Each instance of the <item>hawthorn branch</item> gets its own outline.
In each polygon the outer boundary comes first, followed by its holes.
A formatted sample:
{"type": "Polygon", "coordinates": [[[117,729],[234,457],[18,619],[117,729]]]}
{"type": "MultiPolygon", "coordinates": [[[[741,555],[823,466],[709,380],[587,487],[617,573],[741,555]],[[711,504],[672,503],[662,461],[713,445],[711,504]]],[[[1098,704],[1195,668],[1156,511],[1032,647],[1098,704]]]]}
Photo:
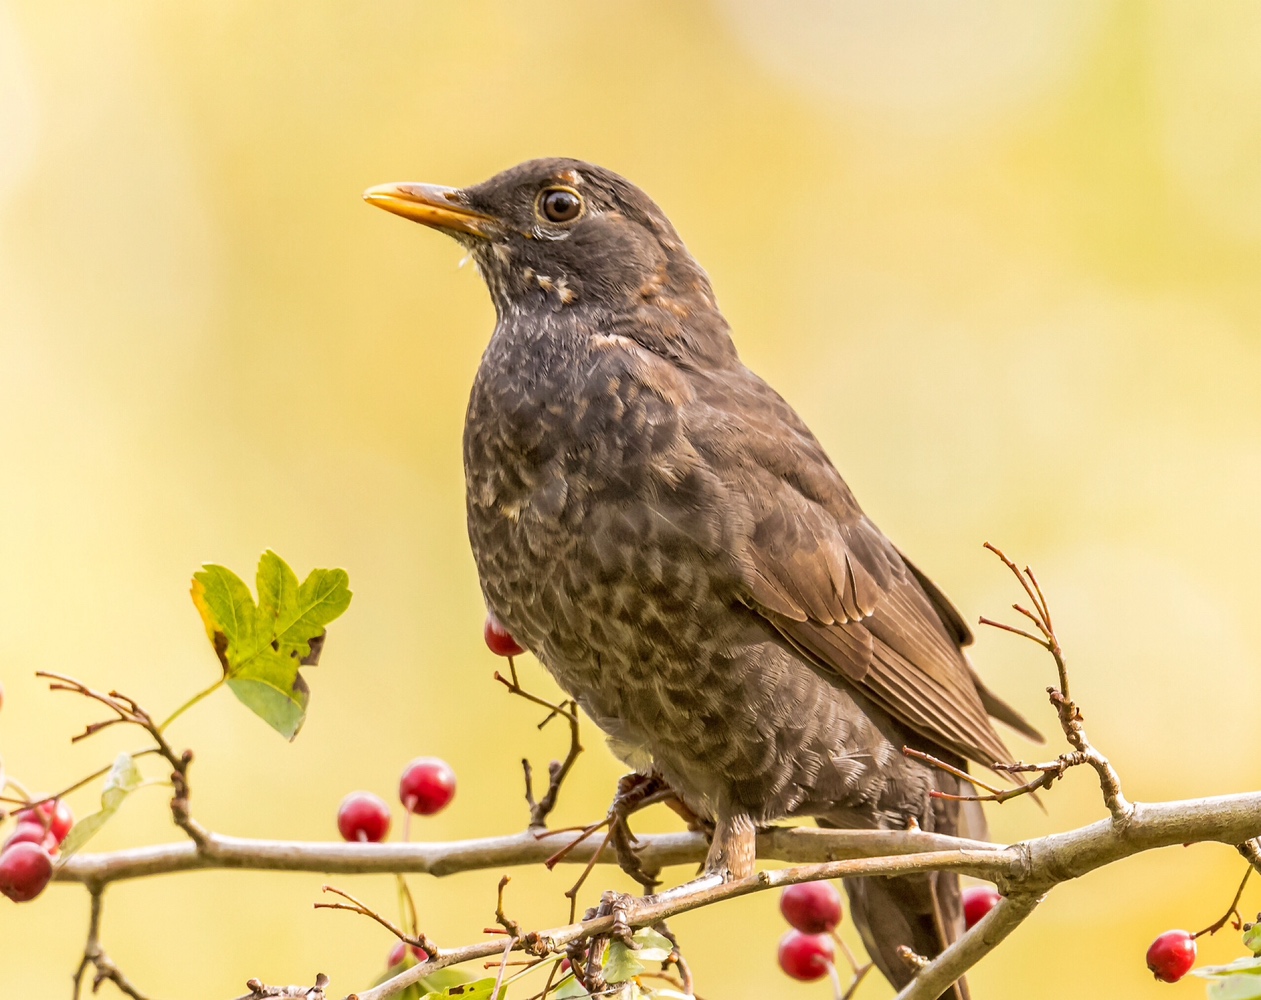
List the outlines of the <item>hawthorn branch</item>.
{"type": "MultiPolygon", "coordinates": [[[[754,874],[748,878],[684,893],[631,899],[620,915],[632,930],[652,925],[675,915],[752,893],[807,881],[874,875],[890,876],[933,871],[951,871],[993,881],[1004,897],[991,913],[928,964],[899,1000],[922,1000],[938,996],[1010,933],[1055,885],[1148,850],[1196,842],[1217,842],[1235,846],[1261,833],[1261,792],[1165,803],[1133,803],[1130,821],[1120,828],[1109,818],[1068,832],[1048,835],[1007,847],[984,845],[891,856],[825,862],[754,874]]],[[[502,955],[503,941],[499,938],[439,952],[438,958],[407,970],[372,989],[349,995],[348,1000],[386,1000],[440,967],[502,955]]],[[[608,915],[533,933],[534,942],[560,954],[568,943],[611,933],[616,917],[608,915]]],[[[912,837],[934,836],[907,832],[912,837]]],[[[646,847],[655,838],[644,837],[646,847]]]]}
{"type": "Polygon", "coordinates": [[[945,992],[971,968],[987,955],[1029,915],[1041,900],[1041,895],[1036,893],[1013,893],[1004,896],[994,908],[957,940],[919,970],[913,981],[897,994],[896,1000],[933,1000],[945,992]]]}
{"type": "Polygon", "coordinates": [[[100,929],[103,905],[102,900],[103,888],[91,889],[91,907],[88,933],[82,958],[73,978],[73,1000],[79,1000],[83,978],[90,967],[93,971],[90,991],[95,995],[104,981],[111,981],[120,992],[136,1000],[149,1000],[122,973],[100,945],[100,929]]]}
{"type": "Polygon", "coordinates": [[[187,773],[193,758],[191,749],[178,754],[165,738],[161,728],[147,711],[132,698],[117,691],[111,691],[107,694],[93,689],[74,678],[53,672],[37,671],[36,676],[50,680],[50,690],[71,692],[100,703],[115,713],[115,717],[101,722],[89,724],[84,732],[72,738],[73,742],[86,738],[114,724],[134,725],[145,731],[154,742],[154,751],[162,756],[172,768],[170,779],[174,790],[170,805],[173,822],[185,832],[199,849],[204,845],[208,832],[192,818],[189,809],[189,787],[187,773]]]}
{"type": "Polygon", "coordinates": [[[304,1000],[325,1000],[325,990],[329,982],[328,976],[321,973],[316,975],[314,984],[310,987],[298,985],[280,986],[267,986],[257,979],[249,979],[245,985],[252,991],[240,997],[236,1000],[272,1000],[272,998],[304,998],[304,1000]]]}
{"type": "MultiPolygon", "coordinates": [[[[344,874],[428,874],[441,877],[464,872],[543,863],[560,847],[581,836],[580,832],[556,833],[543,840],[528,832],[500,837],[444,842],[381,843],[284,841],[245,839],[208,832],[203,850],[185,841],[103,853],[79,852],[57,867],[53,878],[92,886],[184,871],[226,869],[344,874]]],[[[757,836],[758,857],[792,863],[912,854],[930,851],[965,849],[980,852],[1003,850],[1001,845],[917,831],[832,830],[776,827],[757,836]]],[[[638,849],[646,862],[655,866],[692,865],[704,860],[708,847],[703,833],[684,832],[640,836],[638,849]]],[[[563,862],[586,865],[595,854],[599,843],[588,840],[567,853],[563,862]]],[[[1257,808],[1261,810],[1261,794],[1257,795],[1257,808]]]]}

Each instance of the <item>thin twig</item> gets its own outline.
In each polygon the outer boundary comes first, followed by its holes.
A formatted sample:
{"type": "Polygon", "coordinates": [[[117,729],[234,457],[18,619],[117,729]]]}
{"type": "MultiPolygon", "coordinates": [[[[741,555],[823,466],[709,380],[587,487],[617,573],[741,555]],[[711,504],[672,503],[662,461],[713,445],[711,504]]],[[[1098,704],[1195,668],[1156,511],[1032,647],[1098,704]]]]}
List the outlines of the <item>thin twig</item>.
{"type": "Polygon", "coordinates": [[[1196,933],[1193,937],[1198,938],[1205,935],[1213,935],[1229,922],[1236,931],[1242,928],[1243,919],[1238,909],[1239,903],[1253,870],[1250,864],[1247,868],[1230,905],[1222,917],[1212,924],[1196,933]]]}
{"type": "Polygon", "coordinates": [[[545,828],[547,818],[555,807],[560,789],[583,749],[580,739],[580,726],[577,703],[571,700],[557,704],[532,694],[521,687],[512,657],[508,657],[511,679],[503,677],[497,670],[493,675],[495,680],[503,684],[511,693],[550,710],[550,714],[538,726],[541,730],[552,718],[559,716],[565,718],[570,728],[570,745],[564,761],[552,761],[549,767],[549,782],[547,791],[542,798],[536,801],[533,794],[532,769],[527,759],[522,760],[525,783],[525,794],[530,813],[530,829],[545,828]]]}
{"type": "Polygon", "coordinates": [[[511,952],[517,943],[517,938],[513,937],[506,942],[493,989],[490,994],[491,1000],[499,1000],[499,996],[505,974],[508,957],[511,952]]]}
{"type": "Polygon", "coordinates": [[[155,751],[165,758],[172,768],[171,780],[174,790],[170,805],[173,822],[183,830],[200,850],[205,847],[207,832],[192,817],[189,810],[189,788],[187,774],[194,755],[189,749],[178,754],[166,739],[151,715],[132,698],[117,691],[102,693],[69,676],[47,671],[38,671],[35,676],[51,680],[50,690],[75,693],[104,705],[116,714],[117,718],[87,726],[84,733],[73,738],[72,742],[94,734],[109,725],[118,724],[134,725],[144,730],[155,743],[155,751]]]}
{"type": "Polygon", "coordinates": [[[431,958],[439,955],[439,950],[427,936],[417,930],[415,934],[409,934],[389,920],[373,910],[357,898],[341,890],[329,885],[322,885],[322,891],[333,894],[348,901],[344,903],[316,903],[312,906],[317,909],[326,909],[345,910],[369,917],[384,927],[404,943],[421,949],[431,958]]]}
{"type": "Polygon", "coordinates": [[[134,1000],[149,1000],[126,977],[103,949],[100,943],[100,932],[103,904],[102,899],[103,889],[99,888],[90,892],[91,906],[88,934],[81,961],[73,977],[73,1000],[79,1000],[83,978],[90,966],[93,970],[91,992],[95,995],[103,982],[110,981],[121,992],[134,1000]]]}

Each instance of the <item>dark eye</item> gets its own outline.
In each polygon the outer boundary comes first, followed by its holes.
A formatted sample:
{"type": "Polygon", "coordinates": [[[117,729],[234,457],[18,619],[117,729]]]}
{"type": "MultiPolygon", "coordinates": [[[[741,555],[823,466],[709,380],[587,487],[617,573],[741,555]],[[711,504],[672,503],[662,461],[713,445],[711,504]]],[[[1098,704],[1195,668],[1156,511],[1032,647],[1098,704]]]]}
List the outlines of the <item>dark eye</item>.
{"type": "Polygon", "coordinates": [[[549,221],[556,223],[562,223],[570,221],[578,217],[582,209],[582,200],[576,192],[563,188],[553,188],[545,191],[542,195],[540,203],[543,216],[549,221]]]}

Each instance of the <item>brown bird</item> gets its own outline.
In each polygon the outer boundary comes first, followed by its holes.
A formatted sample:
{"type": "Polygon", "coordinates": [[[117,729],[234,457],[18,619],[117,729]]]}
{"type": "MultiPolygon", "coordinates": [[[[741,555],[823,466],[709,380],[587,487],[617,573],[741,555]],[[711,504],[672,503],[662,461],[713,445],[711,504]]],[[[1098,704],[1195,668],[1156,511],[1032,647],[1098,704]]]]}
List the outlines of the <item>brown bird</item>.
{"type": "MultiPolygon", "coordinates": [[[[473,384],[464,433],[468,528],[486,605],[606,733],[613,752],[636,771],[660,774],[686,806],[715,826],[706,871],[737,879],[753,871],[756,828],[783,817],[811,817],[828,826],[958,832],[961,806],[929,794],[960,791],[957,779],[901,754],[907,744],[960,766],[1011,761],[990,716],[1036,738],[1027,722],[984,687],[962,651],[972,637],[955,607],[867,518],[808,426],[776,392],[741,363],[707,278],[660,209],[640,189],[608,170],[570,158],[526,162],[464,190],[405,182],[372,188],[364,196],[374,205],[445,232],[467,248],[490,289],[498,320],[473,384]]],[[[931,958],[962,931],[960,893],[953,874],[847,880],[854,920],[876,965],[899,988],[914,975],[898,946],[931,958]]]]}

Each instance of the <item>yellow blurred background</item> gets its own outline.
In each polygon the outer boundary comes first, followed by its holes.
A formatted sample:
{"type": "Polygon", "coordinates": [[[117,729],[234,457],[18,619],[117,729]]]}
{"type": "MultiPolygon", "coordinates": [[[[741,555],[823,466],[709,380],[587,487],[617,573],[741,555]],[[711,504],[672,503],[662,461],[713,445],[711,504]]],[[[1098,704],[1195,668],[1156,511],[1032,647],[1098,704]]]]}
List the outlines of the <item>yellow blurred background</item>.
{"type": "MultiPolygon", "coordinates": [[[[173,741],[195,748],[193,811],[214,830],[246,836],[330,839],[342,794],[366,787],[392,800],[400,767],[419,753],[447,758],[461,778],[453,807],[416,827],[431,839],[504,834],[524,827],[518,759],[559,754],[564,736],[495,686],[463,523],[460,435],[467,390],[494,317],[482,284],[450,241],[364,206],[361,189],[390,179],[470,184],[529,156],[576,155],[621,171],[655,196],[711,275],[745,360],[800,408],[876,521],[973,617],[1002,615],[1014,586],[980,544],[990,539],[1037,568],[1051,598],[1092,734],[1140,801],[1256,788],[1261,531],[1261,6],[1243,2],[752,2],[489,3],[0,0],[0,681],[0,750],[10,771],[35,789],[55,789],[137,742],[113,730],[72,747],[68,739],[96,714],[32,678],[46,668],[123,690],[163,715],[218,674],[186,587],[203,560],[222,561],[250,579],[259,552],[271,545],[303,574],[313,566],[346,566],[356,598],[314,671],[310,720],[290,746],[223,691],[176,724],[173,741]]],[[[215,872],[122,884],[108,891],[103,944],[147,994],[213,1000],[239,994],[249,976],[286,984],[328,973],[339,996],[381,972],[391,940],[368,920],[312,909],[323,877],[215,872]]],[[[1209,924],[1228,903],[1243,863],[1224,846],[1154,853],[1064,886],[972,977],[977,997],[1199,996],[1200,983],[1153,984],[1142,953],[1160,930],[1209,924]]],[[[777,900],[767,893],[676,921],[706,998],[827,997],[826,984],[791,984],[776,969],[777,900]]],[[[0,997],[66,997],[86,926],[87,894],[58,884],[32,905],[0,904],[0,997]]],[[[425,930],[445,946],[474,941],[491,918],[497,871],[413,881],[425,930]]],[[[1049,730],[1051,664],[1007,635],[985,633],[975,655],[988,679],[1049,730]]],[[[995,838],[1008,840],[1083,824],[1103,815],[1092,777],[1073,773],[1037,808],[1021,802],[990,812],[995,838]]],[[[555,822],[600,816],[620,770],[591,731],[555,822]]],[[[90,849],[174,840],[162,788],[139,791],[90,849]]],[[[527,925],[561,922],[573,870],[517,872],[508,904],[527,925]]],[[[389,878],[336,879],[389,911],[389,878]]],[[[1204,959],[1234,958],[1239,940],[1229,932],[1202,944],[1204,959]]],[[[555,690],[531,659],[523,675],[539,691],[555,690]]],[[[665,811],[640,818],[640,829],[676,828],[665,811]]],[[[94,788],[70,799],[79,816],[93,810],[94,788]]],[[[587,894],[625,881],[602,868],[587,894]]],[[[889,996],[873,979],[859,996],[889,996]]]]}

